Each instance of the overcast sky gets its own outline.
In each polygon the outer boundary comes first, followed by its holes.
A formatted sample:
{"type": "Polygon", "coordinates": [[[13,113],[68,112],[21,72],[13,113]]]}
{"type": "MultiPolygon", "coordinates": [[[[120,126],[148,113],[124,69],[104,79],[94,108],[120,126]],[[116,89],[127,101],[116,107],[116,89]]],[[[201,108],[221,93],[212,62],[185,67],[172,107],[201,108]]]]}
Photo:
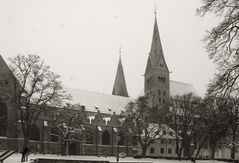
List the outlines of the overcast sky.
{"type": "Polygon", "coordinates": [[[34,54],[39,55],[51,66],[51,70],[61,75],[64,86],[74,88],[111,94],[117,67],[119,55],[119,47],[122,46],[122,60],[129,96],[136,97],[143,88],[144,81],[143,76],[146,66],[147,59],[150,49],[152,38],[154,19],[154,5],[157,4],[157,17],[160,35],[166,61],[171,72],[170,79],[193,84],[195,88],[200,95],[204,94],[206,90],[206,86],[213,75],[215,66],[206,54],[202,40],[206,30],[212,27],[216,21],[211,15],[203,18],[196,16],[195,11],[200,5],[200,0],[0,0],[0,53],[6,61],[8,57],[13,57],[19,54],[34,54]]]}

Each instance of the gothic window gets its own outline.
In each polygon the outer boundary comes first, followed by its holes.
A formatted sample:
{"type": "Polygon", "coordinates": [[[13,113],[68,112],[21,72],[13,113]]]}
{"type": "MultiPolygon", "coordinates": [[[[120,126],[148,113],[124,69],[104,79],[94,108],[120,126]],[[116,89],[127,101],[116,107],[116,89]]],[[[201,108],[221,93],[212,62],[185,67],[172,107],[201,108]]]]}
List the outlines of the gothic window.
{"type": "Polygon", "coordinates": [[[7,108],[5,103],[1,102],[0,103],[0,136],[6,136],[7,134],[7,108]]]}
{"type": "Polygon", "coordinates": [[[59,132],[58,134],[58,128],[52,128],[51,131],[51,136],[50,134],[51,138],[51,141],[54,142],[58,142],[58,136],[59,132]]]}
{"type": "Polygon", "coordinates": [[[108,131],[106,130],[105,130],[102,135],[102,145],[110,145],[110,135],[108,131]]]}
{"type": "Polygon", "coordinates": [[[161,103],[161,98],[159,98],[159,103],[161,103]]]}
{"type": "Polygon", "coordinates": [[[30,140],[32,140],[39,141],[40,139],[40,132],[38,127],[36,126],[38,125],[33,125],[30,130],[30,140]]]}

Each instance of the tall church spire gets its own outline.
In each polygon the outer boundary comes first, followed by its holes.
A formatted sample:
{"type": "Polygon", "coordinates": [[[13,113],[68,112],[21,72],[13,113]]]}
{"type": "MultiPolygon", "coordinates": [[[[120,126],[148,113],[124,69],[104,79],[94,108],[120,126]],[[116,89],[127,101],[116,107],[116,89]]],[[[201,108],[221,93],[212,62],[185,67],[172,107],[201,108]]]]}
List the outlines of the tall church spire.
{"type": "Polygon", "coordinates": [[[153,36],[151,46],[150,53],[149,53],[152,66],[155,68],[159,68],[159,67],[163,68],[164,66],[164,69],[168,71],[168,69],[165,61],[164,56],[163,50],[160,37],[159,30],[158,31],[157,15],[156,17],[157,12],[155,10],[155,19],[153,32],[153,36]]]}
{"type": "Polygon", "coordinates": [[[124,74],[121,58],[121,49],[120,47],[119,56],[119,60],[117,69],[116,76],[113,88],[112,95],[116,95],[121,96],[128,97],[127,87],[126,84],[124,74]]]}
{"type": "Polygon", "coordinates": [[[144,77],[145,79],[145,95],[149,97],[151,106],[155,106],[156,107],[161,105],[161,106],[168,102],[169,100],[169,72],[164,56],[163,50],[159,33],[156,13],[157,15],[156,8],[155,11],[155,19],[154,23],[153,34],[150,52],[148,58],[147,64],[144,77]]]}

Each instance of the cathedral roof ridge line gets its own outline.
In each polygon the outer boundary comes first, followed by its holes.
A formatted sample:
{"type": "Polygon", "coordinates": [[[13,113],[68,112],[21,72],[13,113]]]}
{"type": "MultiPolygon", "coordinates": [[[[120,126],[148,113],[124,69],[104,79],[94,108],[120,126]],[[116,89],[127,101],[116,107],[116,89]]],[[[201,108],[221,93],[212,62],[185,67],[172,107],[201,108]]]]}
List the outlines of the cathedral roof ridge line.
{"type": "Polygon", "coordinates": [[[69,87],[63,87],[67,90],[66,91],[70,89],[71,90],[75,91],[79,91],[91,93],[103,95],[113,97],[125,99],[135,99],[131,97],[127,97],[114,95],[107,93],[96,91],[82,89],[69,87]]]}
{"type": "Polygon", "coordinates": [[[184,82],[175,80],[171,80],[170,78],[170,81],[183,84],[188,85],[194,85],[192,83],[184,82]]]}

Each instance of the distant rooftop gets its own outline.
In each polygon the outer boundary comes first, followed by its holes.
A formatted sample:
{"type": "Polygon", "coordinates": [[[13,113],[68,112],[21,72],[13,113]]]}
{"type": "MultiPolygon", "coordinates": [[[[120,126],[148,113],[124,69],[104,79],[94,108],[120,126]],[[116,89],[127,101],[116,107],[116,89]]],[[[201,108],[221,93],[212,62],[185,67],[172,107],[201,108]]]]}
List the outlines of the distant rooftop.
{"type": "Polygon", "coordinates": [[[125,97],[114,95],[101,93],[88,91],[76,89],[68,88],[66,88],[67,93],[68,93],[72,96],[72,100],[71,103],[75,104],[79,103],[85,107],[87,111],[97,112],[99,109],[101,113],[112,114],[113,114],[114,111],[116,114],[120,114],[123,110],[124,111],[125,106],[131,101],[135,100],[134,99],[129,97],[125,97]]]}
{"type": "Polygon", "coordinates": [[[191,93],[196,96],[199,96],[197,92],[193,86],[192,84],[182,82],[176,81],[174,81],[170,80],[170,96],[174,97],[174,96],[178,95],[182,95],[186,94],[191,93]]]}
{"type": "MultiPolygon", "coordinates": [[[[80,103],[78,104],[84,105],[87,111],[97,112],[98,110],[102,113],[111,114],[114,112],[119,115],[122,111],[124,111],[125,106],[131,101],[132,101],[136,100],[133,98],[114,95],[108,94],[89,91],[76,89],[68,88],[66,88],[67,93],[71,94],[72,98],[72,99],[71,103],[76,104],[80,103]]],[[[174,97],[173,96],[186,94],[191,93],[197,96],[199,96],[198,95],[192,84],[185,83],[176,81],[170,81],[170,96],[174,97]]],[[[139,96],[143,96],[144,95],[144,91],[142,90],[139,95],[139,96]]]]}

